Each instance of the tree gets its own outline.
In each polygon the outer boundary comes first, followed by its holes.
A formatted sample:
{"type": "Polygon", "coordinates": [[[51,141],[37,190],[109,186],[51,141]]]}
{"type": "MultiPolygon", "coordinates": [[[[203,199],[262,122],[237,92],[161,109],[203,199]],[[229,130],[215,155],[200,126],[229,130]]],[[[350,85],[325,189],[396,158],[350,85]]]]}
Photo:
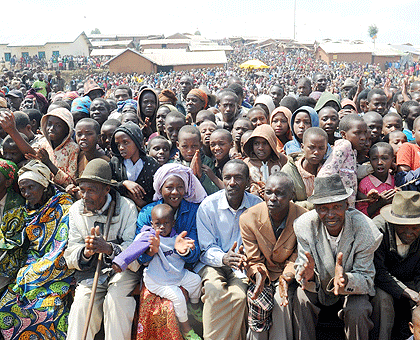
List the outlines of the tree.
{"type": "Polygon", "coordinates": [[[90,32],[92,33],[90,34],[101,34],[101,31],[97,28],[96,28],[90,32]]]}
{"type": "Polygon", "coordinates": [[[374,43],[374,45],[377,37],[378,32],[378,28],[375,24],[368,26],[368,33],[371,39],[372,39],[374,43]]]}

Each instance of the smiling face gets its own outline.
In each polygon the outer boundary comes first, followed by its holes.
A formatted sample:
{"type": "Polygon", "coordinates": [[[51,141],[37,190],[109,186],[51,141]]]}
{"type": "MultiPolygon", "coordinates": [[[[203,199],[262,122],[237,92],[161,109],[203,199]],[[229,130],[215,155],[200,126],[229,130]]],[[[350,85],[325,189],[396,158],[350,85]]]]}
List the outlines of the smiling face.
{"type": "Polygon", "coordinates": [[[148,142],[150,143],[149,156],[153,157],[159,164],[160,165],[166,164],[168,162],[170,155],[170,149],[169,144],[168,142],[161,139],[157,139],[155,138],[148,142]]]}
{"type": "Polygon", "coordinates": [[[168,177],[162,186],[161,190],[161,194],[163,199],[163,202],[169,205],[176,210],[179,206],[185,194],[185,185],[183,181],[180,177],[175,175],[168,177]]]}
{"type": "Polygon", "coordinates": [[[218,133],[217,131],[213,133],[212,134],[210,138],[210,144],[209,144],[211,152],[217,161],[221,161],[229,157],[229,152],[233,145],[233,142],[228,139],[228,136],[227,136],[222,133],[218,133]]]}
{"type": "Polygon", "coordinates": [[[386,109],[387,99],[386,95],[376,94],[374,94],[368,104],[368,110],[370,111],[374,111],[382,115],[383,116],[386,109]]]}
{"type": "Polygon", "coordinates": [[[91,152],[95,150],[96,149],[96,145],[98,141],[98,136],[93,126],[94,125],[87,122],[81,122],[76,125],[75,132],[76,141],[82,151],[87,152],[91,152]]]}
{"type": "Polygon", "coordinates": [[[131,159],[133,163],[136,163],[139,158],[139,150],[137,146],[131,138],[125,133],[121,131],[118,131],[114,136],[116,144],[121,156],[125,159],[131,159]]]}
{"type": "Polygon", "coordinates": [[[335,237],[337,237],[341,231],[344,226],[345,222],[345,213],[348,208],[347,199],[342,201],[317,205],[315,205],[315,209],[321,221],[327,229],[329,234],[335,237]]]}
{"type": "Polygon", "coordinates": [[[402,242],[403,244],[407,245],[411,245],[420,235],[420,224],[412,225],[398,225],[394,224],[395,231],[402,242]]]}
{"type": "Polygon", "coordinates": [[[262,161],[266,161],[271,155],[272,154],[272,150],[270,145],[268,141],[264,138],[260,137],[254,137],[252,141],[253,151],[257,158],[262,161]]]}

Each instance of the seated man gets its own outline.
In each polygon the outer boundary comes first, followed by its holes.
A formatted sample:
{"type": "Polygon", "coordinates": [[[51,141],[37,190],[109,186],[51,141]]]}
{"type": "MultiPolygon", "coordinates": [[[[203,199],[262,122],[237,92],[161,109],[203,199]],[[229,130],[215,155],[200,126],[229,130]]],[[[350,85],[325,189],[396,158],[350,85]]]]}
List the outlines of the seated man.
{"type": "Polygon", "coordinates": [[[373,310],[374,331],[375,339],[381,340],[390,339],[394,323],[395,311],[407,311],[407,315],[412,305],[420,303],[420,236],[420,193],[413,191],[398,191],[395,195],[391,204],[382,208],[379,215],[373,221],[383,233],[383,240],[375,254],[374,261],[376,272],[375,280],[376,288],[376,297],[372,300],[373,310]]]}
{"type": "Polygon", "coordinates": [[[111,192],[112,178],[111,168],[105,160],[97,158],[87,164],[81,177],[77,179],[82,199],[73,204],[69,212],[69,238],[68,247],[64,254],[68,267],[76,270],[75,275],[77,282],[74,300],[69,316],[68,340],[81,340],[88,308],[94,274],[99,253],[104,253],[104,259],[95,298],[87,336],[87,339],[92,340],[101,327],[102,318],[104,318],[105,339],[119,339],[130,340],[132,323],[136,304],[135,299],[129,295],[134,289],[140,278],[134,271],[138,271],[139,265],[136,260],[128,266],[129,270],[119,273],[114,273],[111,267],[113,258],[132,243],[135,234],[137,215],[136,205],[130,200],[121,196],[115,191],[111,192]],[[108,243],[102,236],[106,222],[109,208],[112,200],[116,203],[109,230],[108,243]]]}
{"type": "Polygon", "coordinates": [[[247,281],[246,276],[240,269],[245,265],[246,258],[243,252],[236,253],[234,249],[242,244],[239,223],[239,216],[247,209],[261,202],[260,198],[244,191],[249,184],[249,172],[248,167],[242,160],[230,160],[225,165],[222,172],[222,177],[225,188],[205,198],[197,211],[197,227],[199,244],[202,251],[200,262],[196,268],[203,280],[203,293],[202,300],[204,304],[203,313],[203,336],[205,340],[225,339],[240,340],[246,338],[246,329],[245,318],[247,313],[246,302],[247,281]]]}
{"type": "Polygon", "coordinates": [[[314,180],[314,194],[307,199],[314,204],[315,209],[302,215],[295,221],[294,228],[298,244],[298,257],[295,262],[296,280],[302,285],[297,289],[293,306],[295,335],[296,339],[308,340],[315,339],[315,329],[318,316],[323,307],[338,304],[342,307],[338,316],[344,321],[346,339],[353,339],[364,340],[369,339],[369,332],[373,325],[370,316],[372,312],[372,307],[369,301],[369,296],[375,295],[374,282],[375,269],[373,262],[374,253],[382,239],[382,235],[371,220],[359,211],[352,209],[348,209],[349,205],[346,199],[352,195],[352,189],[345,188],[338,174],[327,177],[319,177],[314,180]]]}
{"type": "Polygon", "coordinates": [[[268,177],[264,192],[264,202],[255,205],[242,214],[239,221],[244,245],[248,261],[247,274],[250,280],[247,297],[249,306],[248,323],[249,327],[247,336],[248,340],[270,339],[275,340],[293,340],[292,313],[292,300],[297,284],[292,284],[295,275],[294,262],[297,256],[297,248],[296,237],[293,230],[293,221],[307,210],[291,202],[294,192],[293,179],[283,172],[278,172],[268,177]]]}

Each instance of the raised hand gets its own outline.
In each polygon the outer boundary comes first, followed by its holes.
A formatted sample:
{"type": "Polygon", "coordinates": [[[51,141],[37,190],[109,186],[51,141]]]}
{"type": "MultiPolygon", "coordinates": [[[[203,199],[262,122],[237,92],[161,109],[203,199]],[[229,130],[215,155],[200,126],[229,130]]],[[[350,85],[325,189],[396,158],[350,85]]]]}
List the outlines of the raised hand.
{"type": "Polygon", "coordinates": [[[158,253],[160,244],[160,230],[157,230],[155,236],[150,236],[149,241],[149,248],[147,252],[146,251],[147,255],[154,257],[153,256],[158,253]]]}
{"type": "Polygon", "coordinates": [[[234,252],[237,246],[237,241],[235,241],[233,245],[229,251],[224,255],[222,260],[223,264],[237,270],[239,270],[243,264],[243,262],[247,260],[245,255],[238,253],[234,252]]]}
{"type": "Polygon", "coordinates": [[[199,150],[197,150],[194,155],[191,161],[190,166],[195,176],[200,179],[202,176],[202,164],[199,150]]]}
{"type": "Polygon", "coordinates": [[[297,275],[298,281],[300,281],[302,289],[305,289],[308,282],[314,279],[314,272],[315,262],[311,254],[307,251],[306,250],[305,255],[307,259],[306,262],[305,262],[297,275]]]}
{"type": "Polygon", "coordinates": [[[0,125],[4,131],[8,134],[9,134],[15,130],[16,130],[16,127],[15,120],[13,112],[9,111],[2,111],[0,115],[0,125]]]}
{"type": "Polygon", "coordinates": [[[334,284],[334,293],[335,295],[339,295],[340,293],[348,283],[348,279],[347,275],[344,271],[343,264],[342,266],[343,257],[343,253],[341,252],[337,254],[337,256],[335,269],[334,284]]]}
{"type": "Polygon", "coordinates": [[[180,254],[184,254],[187,253],[189,249],[194,250],[195,248],[194,240],[187,238],[185,238],[187,234],[187,231],[182,231],[176,238],[174,247],[176,251],[180,254]]]}

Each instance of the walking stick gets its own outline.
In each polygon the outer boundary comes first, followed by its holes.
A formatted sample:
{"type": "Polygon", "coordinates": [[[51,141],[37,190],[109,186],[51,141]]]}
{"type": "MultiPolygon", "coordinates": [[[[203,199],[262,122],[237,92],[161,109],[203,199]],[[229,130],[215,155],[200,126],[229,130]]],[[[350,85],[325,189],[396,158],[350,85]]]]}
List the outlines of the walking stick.
{"type": "MultiPolygon", "coordinates": [[[[92,290],[89,302],[86,321],[85,322],[82,340],[86,340],[87,335],[89,327],[90,320],[93,308],[94,300],[96,293],[98,283],[101,270],[102,263],[103,253],[100,253],[98,257],[92,288],[92,290]]],[[[105,241],[107,240],[109,232],[111,221],[115,208],[115,200],[112,200],[109,207],[107,217],[106,223],[103,232],[105,241]]]]}

